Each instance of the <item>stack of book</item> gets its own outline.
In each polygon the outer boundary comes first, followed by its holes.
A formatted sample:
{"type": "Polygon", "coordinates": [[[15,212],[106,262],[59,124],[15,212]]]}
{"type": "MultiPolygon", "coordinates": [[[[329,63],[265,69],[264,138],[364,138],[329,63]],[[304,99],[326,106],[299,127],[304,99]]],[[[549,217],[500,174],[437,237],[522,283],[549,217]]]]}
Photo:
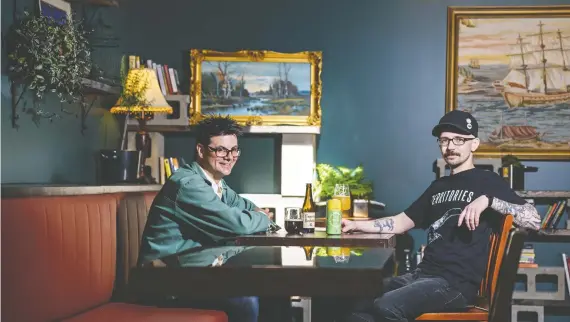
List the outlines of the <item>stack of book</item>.
{"type": "Polygon", "coordinates": [[[519,268],[535,268],[539,266],[535,262],[535,254],[534,249],[532,244],[526,244],[522,251],[519,263],[519,268]]]}
{"type": "Polygon", "coordinates": [[[567,200],[560,200],[549,206],[545,216],[541,224],[541,229],[553,228],[557,228],[558,224],[560,221],[567,205],[567,200]]]}
{"type": "Polygon", "coordinates": [[[169,177],[177,170],[186,163],[184,159],[183,158],[171,157],[159,157],[159,164],[160,164],[164,165],[161,168],[160,175],[160,179],[159,183],[164,184],[169,177]]]}
{"type": "Polygon", "coordinates": [[[129,69],[134,68],[139,68],[144,67],[152,69],[156,71],[158,82],[163,95],[170,95],[179,93],[180,83],[178,74],[177,69],[169,68],[167,64],[158,64],[149,59],[146,60],[146,66],[141,62],[141,57],[130,55],[129,58],[129,69]]]}

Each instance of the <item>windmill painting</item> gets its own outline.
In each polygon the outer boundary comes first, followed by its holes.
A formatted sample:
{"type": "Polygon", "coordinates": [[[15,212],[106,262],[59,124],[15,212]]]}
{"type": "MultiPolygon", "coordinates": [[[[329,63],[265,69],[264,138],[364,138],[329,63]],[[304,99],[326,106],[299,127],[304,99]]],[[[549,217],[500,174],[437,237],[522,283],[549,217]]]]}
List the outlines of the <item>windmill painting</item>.
{"type": "Polygon", "coordinates": [[[450,7],[448,17],[452,27],[448,36],[448,79],[447,90],[448,110],[459,109],[472,113],[479,120],[481,145],[479,154],[492,157],[514,154],[524,159],[570,159],[570,6],[551,7],[450,7]]]}

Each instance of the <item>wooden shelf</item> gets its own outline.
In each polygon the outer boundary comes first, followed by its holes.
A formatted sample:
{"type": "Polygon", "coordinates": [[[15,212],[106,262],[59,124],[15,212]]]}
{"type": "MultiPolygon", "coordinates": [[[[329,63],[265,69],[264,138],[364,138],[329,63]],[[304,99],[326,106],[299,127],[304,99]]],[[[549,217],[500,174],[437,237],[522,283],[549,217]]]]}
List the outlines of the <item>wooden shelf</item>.
{"type": "Polygon", "coordinates": [[[570,242],[570,229],[543,229],[536,232],[530,230],[527,239],[528,242],[544,242],[565,243],[570,242]]]}
{"type": "Polygon", "coordinates": [[[556,198],[564,199],[569,198],[570,200],[570,191],[565,191],[543,190],[545,191],[539,190],[528,190],[526,191],[516,191],[516,192],[520,197],[525,198],[542,199],[540,198],[558,199],[556,198]]]}
{"type": "MultiPolygon", "coordinates": [[[[260,134],[264,133],[269,134],[313,134],[317,135],[320,134],[320,127],[314,126],[289,126],[285,125],[283,126],[247,126],[243,128],[243,133],[260,134]]],[[[192,132],[193,128],[191,126],[171,125],[147,125],[145,129],[149,132],[159,132],[163,133],[176,132],[192,132]]],[[[128,131],[138,131],[139,129],[138,125],[128,125],[128,131]]]]}
{"type": "Polygon", "coordinates": [[[565,300],[541,300],[519,299],[514,299],[512,303],[516,305],[540,306],[549,307],[562,307],[569,308],[570,310],[570,299],[566,298],[565,300]]]}
{"type": "Polygon", "coordinates": [[[100,6],[111,7],[119,7],[119,0],[65,0],[66,2],[75,3],[87,4],[100,6]]]}
{"type": "Polygon", "coordinates": [[[120,94],[120,87],[116,86],[113,86],[100,82],[89,79],[83,78],[82,83],[86,88],[86,94],[109,95],[116,95],[120,94]]]}

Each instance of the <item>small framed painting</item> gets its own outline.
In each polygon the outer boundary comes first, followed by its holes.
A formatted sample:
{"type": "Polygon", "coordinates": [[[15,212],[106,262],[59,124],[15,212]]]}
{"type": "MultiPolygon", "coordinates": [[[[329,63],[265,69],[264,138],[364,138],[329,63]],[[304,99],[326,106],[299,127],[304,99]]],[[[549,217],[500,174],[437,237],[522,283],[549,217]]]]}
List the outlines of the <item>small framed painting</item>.
{"type": "Polygon", "coordinates": [[[200,120],[204,114],[216,114],[229,115],[241,123],[247,125],[304,125],[321,126],[321,84],[322,52],[281,53],[270,51],[245,50],[236,52],[223,52],[194,49],[190,51],[191,77],[191,87],[190,124],[194,124],[200,120]]]}
{"type": "Polygon", "coordinates": [[[65,23],[69,19],[71,19],[71,5],[69,2],[62,0],[39,0],[39,10],[41,15],[53,18],[56,22],[65,23]]]}
{"type": "Polygon", "coordinates": [[[476,154],[481,157],[500,157],[511,154],[523,159],[570,159],[570,6],[483,7],[448,7],[447,71],[446,92],[446,111],[457,109],[470,112],[478,120],[481,145],[476,154]]]}

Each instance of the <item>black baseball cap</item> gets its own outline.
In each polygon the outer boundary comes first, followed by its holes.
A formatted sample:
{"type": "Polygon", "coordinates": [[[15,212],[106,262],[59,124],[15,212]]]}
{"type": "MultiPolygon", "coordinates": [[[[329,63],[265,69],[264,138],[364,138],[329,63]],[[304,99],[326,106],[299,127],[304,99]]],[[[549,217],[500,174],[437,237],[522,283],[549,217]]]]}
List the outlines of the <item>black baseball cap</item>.
{"type": "Polygon", "coordinates": [[[450,132],[462,134],[467,135],[472,135],[478,138],[478,124],[475,118],[469,113],[464,111],[458,110],[454,110],[445,114],[440,120],[438,124],[434,127],[432,131],[432,135],[438,137],[443,132],[450,132]]]}

